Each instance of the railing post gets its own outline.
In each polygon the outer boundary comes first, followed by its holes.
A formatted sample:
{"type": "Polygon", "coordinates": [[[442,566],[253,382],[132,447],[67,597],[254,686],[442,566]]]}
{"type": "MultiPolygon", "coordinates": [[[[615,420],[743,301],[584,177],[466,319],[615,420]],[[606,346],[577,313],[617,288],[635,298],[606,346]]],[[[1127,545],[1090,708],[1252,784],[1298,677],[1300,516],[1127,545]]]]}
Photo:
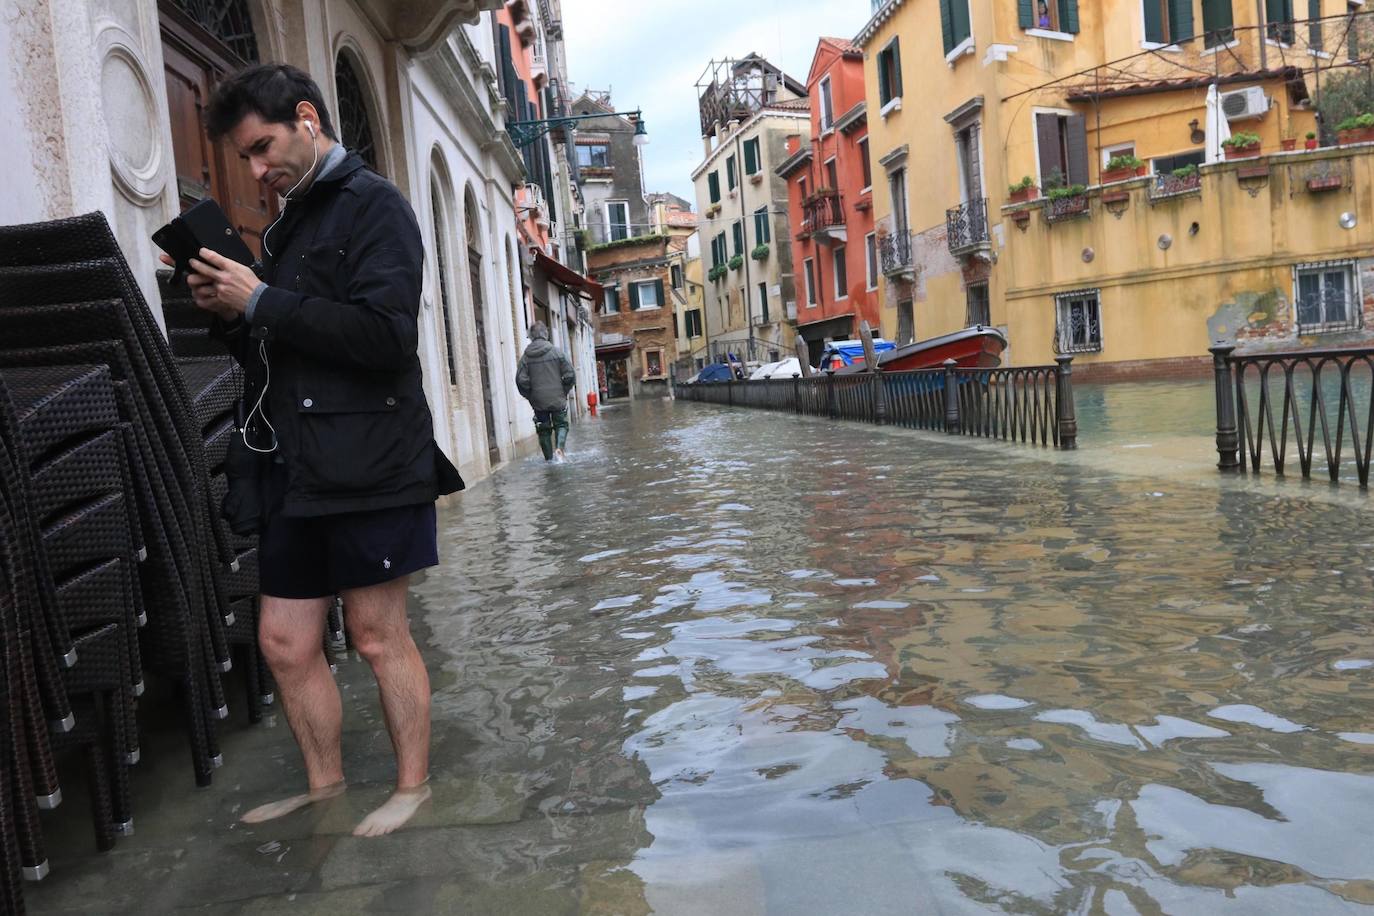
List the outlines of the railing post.
{"type": "Polygon", "coordinates": [[[960,415],[956,376],[955,371],[957,364],[956,360],[950,359],[943,362],[944,374],[945,406],[945,431],[950,434],[958,434],[960,430],[960,415]]]}
{"type": "Polygon", "coordinates": [[[734,403],[733,398],[733,378],[727,378],[727,406],[733,406],[734,403]]]}
{"type": "Polygon", "coordinates": [[[1218,468],[1223,471],[1234,471],[1240,469],[1239,452],[1239,440],[1235,396],[1232,380],[1232,369],[1229,358],[1236,348],[1232,345],[1219,344],[1208,349],[1213,354],[1216,392],[1215,396],[1217,420],[1216,445],[1219,456],[1218,468]]]}
{"type": "Polygon", "coordinates": [[[1077,425],[1072,380],[1072,356],[1059,356],[1055,358],[1058,365],[1056,377],[1057,424],[1058,428],[1059,448],[1063,450],[1076,450],[1077,425]]]}
{"type": "Polygon", "coordinates": [[[837,419],[837,410],[834,377],[834,371],[831,367],[826,369],[827,381],[827,410],[829,419],[833,420],[837,419]]]}
{"type": "Polygon", "coordinates": [[[799,375],[794,374],[792,387],[793,389],[793,408],[795,413],[799,414],[803,413],[800,396],[800,386],[801,384],[799,375]]]}

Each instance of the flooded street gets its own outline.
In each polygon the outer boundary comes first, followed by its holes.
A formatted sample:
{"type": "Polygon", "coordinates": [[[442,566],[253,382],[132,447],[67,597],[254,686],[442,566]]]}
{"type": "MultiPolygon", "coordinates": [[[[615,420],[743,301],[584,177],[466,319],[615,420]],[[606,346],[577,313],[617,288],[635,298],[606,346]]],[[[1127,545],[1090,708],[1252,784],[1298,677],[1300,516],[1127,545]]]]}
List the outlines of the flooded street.
{"type": "Polygon", "coordinates": [[[33,912],[444,912],[522,914],[1344,913],[1374,905],[1374,567],[1365,498],[1357,488],[1220,478],[1213,467],[1210,402],[1177,385],[1080,389],[1081,451],[1068,456],[1022,447],[677,402],[615,407],[573,428],[568,466],[520,461],[467,492],[440,519],[445,564],[415,585],[413,615],[435,688],[434,799],[412,827],[387,840],[357,840],[348,831],[386,792],[392,760],[365,666],[345,660],[345,759],[354,788],[336,804],[251,829],[235,824],[238,812],[299,783],[299,763],[283,723],[230,729],[213,789],[194,791],[179,745],[146,756],[137,773],[139,833],[108,856],[94,856],[80,816],[50,878],[28,895],[33,912]],[[1153,425],[1116,420],[1119,401],[1158,404],[1153,425]]]}

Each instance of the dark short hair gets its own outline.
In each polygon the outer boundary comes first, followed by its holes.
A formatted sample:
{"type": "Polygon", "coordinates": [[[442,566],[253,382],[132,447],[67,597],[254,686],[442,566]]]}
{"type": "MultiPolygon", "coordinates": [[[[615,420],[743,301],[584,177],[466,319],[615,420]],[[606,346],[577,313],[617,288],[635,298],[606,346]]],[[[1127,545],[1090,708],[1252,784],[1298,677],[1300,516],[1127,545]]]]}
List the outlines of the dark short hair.
{"type": "Polygon", "coordinates": [[[320,87],[308,74],[296,67],[286,64],[258,64],[243,68],[216,85],[209,102],[206,121],[208,134],[214,141],[231,132],[248,114],[256,114],[268,123],[293,124],[297,121],[296,107],[302,101],[310,102],[319,114],[321,132],[330,139],[338,141],[320,87]]]}

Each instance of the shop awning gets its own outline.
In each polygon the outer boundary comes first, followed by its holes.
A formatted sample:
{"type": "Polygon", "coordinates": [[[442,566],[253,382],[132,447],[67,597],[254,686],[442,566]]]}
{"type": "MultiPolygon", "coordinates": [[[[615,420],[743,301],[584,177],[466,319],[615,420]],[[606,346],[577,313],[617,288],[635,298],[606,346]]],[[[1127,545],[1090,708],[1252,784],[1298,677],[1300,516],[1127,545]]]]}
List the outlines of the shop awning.
{"type": "Polygon", "coordinates": [[[595,302],[599,303],[603,296],[603,286],[580,274],[563,264],[545,255],[541,252],[537,252],[534,268],[543,272],[547,279],[574,294],[583,295],[595,302]]]}
{"type": "Polygon", "coordinates": [[[848,339],[854,332],[854,313],[831,317],[797,325],[797,333],[809,342],[819,342],[829,337],[836,339],[848,339]]]}
{"type": "Polygon", "coordinates": [[[634,340],[627,340],[627,341],[608,344],[597,345],[594,352],[598,360],[604,359],[617,358],[627,355],[633,351],[634,347],[634,340]]]}

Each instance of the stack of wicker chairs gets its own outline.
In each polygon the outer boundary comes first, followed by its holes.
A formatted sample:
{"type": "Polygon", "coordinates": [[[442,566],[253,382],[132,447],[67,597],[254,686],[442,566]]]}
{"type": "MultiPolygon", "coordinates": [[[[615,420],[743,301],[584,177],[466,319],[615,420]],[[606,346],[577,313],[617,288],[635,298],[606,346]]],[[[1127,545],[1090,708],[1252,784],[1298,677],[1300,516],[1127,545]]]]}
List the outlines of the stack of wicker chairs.
{"type": "Polygon", "coordinates": [[[256,619],[256,545],[232,537],[218,515],[223,454],[240,377],[224,356],[201,352],[177,359],[136,285],[103,215],[97,213],[48,223],[0,228],[0,575],[0,651],[3,655],[0,786],[0,901],[3,906],[13,862],[35,879],[47,869],[36,809],[60,802],[54,755],[76,747],[86,754],[98,845],[105,849],[133,823],[126,768],[139,759],[135,710],[145,671],[170,680],[181,699],[196,783],[207,786],[220,758],[215,723],[229,714],[221,678],[236,650],[247,664],[252,719],[269,690],[252,643],[256,619]]]}

